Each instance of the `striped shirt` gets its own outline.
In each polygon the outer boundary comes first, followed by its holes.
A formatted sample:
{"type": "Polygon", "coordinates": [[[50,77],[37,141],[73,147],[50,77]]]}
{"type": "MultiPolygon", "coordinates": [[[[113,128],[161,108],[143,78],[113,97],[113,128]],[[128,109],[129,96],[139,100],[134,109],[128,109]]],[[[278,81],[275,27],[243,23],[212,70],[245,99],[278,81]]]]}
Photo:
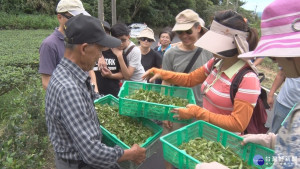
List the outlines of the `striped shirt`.
{"type": "Polygon", "coordinates": [[[93,99],[95,96],[90,84],[88,74],[75,64],[66,58],[62,58],[61,62],[56,68],[52,76],[47,89],[45,110],[46,120],[49,136],[52,144],[57,155],[58,156],[64,159],[75,160],[82,160],[86,163],[96,168],[101,168],[105,169],[118,168],[117,160],[123,155],[124,151],[119,146],[109,147],[101,142],[102,136],[100,126],[96,112],[94,108],[93,99]]]}
{"type": "MultiPolygon", "coordinates": [[[[214,63],[214,59],[209,60],[204,66],[206,75],[208,76],[202,85],[201,90],[202,94],[204,94],[203,99],[203,107],[208,110],[217,114],[230,115],[233,110],[233,105],[230,98],[230,89],[231,83],[234,78],[239,70],[246,66],[248,66],[247,63],[242,60],[240,60],[226,70],[222,72],[218,71],[222,64],[222,60],[218,62],[212,70],[212,67],[214,63]]],[[[248,102],[254,106],[256,105],[256,102],[260,93],[260,83],[258,78],[256,74],[252,72],[248,72],[250,73],[245,74],[243,79],[236,94],[235,99],[237,99],[248,102]]]]}

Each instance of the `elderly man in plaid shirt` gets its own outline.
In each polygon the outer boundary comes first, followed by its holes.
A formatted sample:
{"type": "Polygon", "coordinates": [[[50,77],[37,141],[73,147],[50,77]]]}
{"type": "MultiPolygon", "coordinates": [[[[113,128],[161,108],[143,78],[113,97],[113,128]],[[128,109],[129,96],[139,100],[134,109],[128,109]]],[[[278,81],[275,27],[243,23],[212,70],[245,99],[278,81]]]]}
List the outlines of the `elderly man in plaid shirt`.
{"type": "Polygon", "coordinates": [[[118,162],[130,160],[138,164],[145,160],[145,149],[140,147],[136,144],[129,149],[124,151],[120,146],[109,147],[101,142],[102,136],[100,126],[93,102],[97,95],[92,89],[87,71],[92,70],[95,63],[101,55],[101,51],[108,47],[112,48],[120,46],[121,41],[106,34],[100,21],[96,18],[80,14],[69,19],[65,26],[65,32],[66,50],[64,56],[52,75],[47,89],[46,98],[46,119],[49,136],[54,148],[56,159],[56,169],[91,169],[95,168],[108,169],[112,169],[119,168],[118,162]]]}

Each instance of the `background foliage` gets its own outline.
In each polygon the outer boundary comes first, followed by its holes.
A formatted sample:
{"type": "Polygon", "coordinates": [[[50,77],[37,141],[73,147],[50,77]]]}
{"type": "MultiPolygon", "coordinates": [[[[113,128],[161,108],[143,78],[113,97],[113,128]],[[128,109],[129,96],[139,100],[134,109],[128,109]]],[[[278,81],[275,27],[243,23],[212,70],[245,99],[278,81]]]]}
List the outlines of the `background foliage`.
{"type": "MultiPolygon", "coordinates": [[[[151,27],[161,27],[174,25],[176,15],[181,11],[188,8],[195,10],[204,21],[209,25],[216,11],[231,9],[240,13],[248,19],[250,24],[254,24],[258,20],[255,14],[251,11],[246,10],[240,7],[245,3],[239,0],[237,5],[235,0],[224,0],[224,2],[221,0],[116,0],[117,8],[117,18],[118,22],[128,23],[137,22],[145,23],[151,27]]],[[[5,29],[11,28],[24,29],[38,29],[53,28],[58,24],[55,19],[55,12],[56,6],[59,0],[0,0],[0,16],[3,15],[0,19],[0,28],[5,29]],[[25,14],[30,14],[39,15],[39,17],[34,19],[30,18],[25,14]],[[6,12],[10,15],[5,15],[6,12]]],[[[98,0],[82,0],[85,8],[90,14],[97,17],[98,15],[98,0]]],[[[104,8],[105,20],[111,23],[111,0],[104,0],[104,8]]]]}

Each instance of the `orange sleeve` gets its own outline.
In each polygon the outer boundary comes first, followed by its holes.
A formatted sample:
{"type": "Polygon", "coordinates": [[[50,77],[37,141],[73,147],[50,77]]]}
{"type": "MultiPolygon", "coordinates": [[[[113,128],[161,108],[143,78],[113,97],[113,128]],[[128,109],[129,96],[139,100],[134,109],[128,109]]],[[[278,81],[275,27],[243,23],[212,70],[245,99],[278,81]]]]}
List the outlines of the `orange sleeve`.
{"type": "Polygon", "coordinates": [[[241,100],[235,99],[234,102],[234,107],[233,112],[229,115],[227,115],[217,114],[209,111],[196,105],[192,105],[186,106],[189,108],[180,108],[179,111],[179,117],[183,119],[189,119],[194,117],[199,120],[203,120],[225,129],[232,132],[243,132],[247,127],[251,119],[254,107],[249,103],[241,100]]]}
{"type": "Polygon", "coordinates": [[[204,82],[207,76],[205,74],[205,69],[203,66],[199,68],[188,74],[184,73],[180,73],[171,71],[168,71],[156,68],[151,68],[151,70],[154,74],[158,73],[161,75],[161,79],[173,84],[180,86],[192,87],[196,85],[200,84],[204,82]]]}

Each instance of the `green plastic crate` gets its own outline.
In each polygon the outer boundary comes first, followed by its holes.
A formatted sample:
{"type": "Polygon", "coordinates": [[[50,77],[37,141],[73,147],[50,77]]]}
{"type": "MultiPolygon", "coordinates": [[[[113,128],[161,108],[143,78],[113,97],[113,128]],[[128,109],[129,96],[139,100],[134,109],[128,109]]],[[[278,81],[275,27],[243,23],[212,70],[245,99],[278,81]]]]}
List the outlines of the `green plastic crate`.
{"type": "Polygon", "coordinates": [[[193,92],[191,88],[171,86],[161,85],[149,83],[145,83],[130,81],[125,81],[118,94],[119,98],[119,114],[134,117],[142,117],[150,119],[161,120],[168,120],[174,122],[185,123],[189,123],[193,120],[180,120],[173,118],[174,113],[171,113],[170,110],[178,106],[160,104],[138,100],[128,99],[124,97],[132,94],[136,90],[142,89],[154,91],[168,96],[179,97],[185,99],[187,99],[190,104],[196,104],[195,98],[193,92]]]}
{"type": "Polygon", "coordinates": [[[270,149],[257,144],[249,143],[244,146],[241,145],[243,138],[233,133],[223,129],[211,124],[204,121],[197,121],[193,123],[181,128],[166,135],[160,138],[162,142],[164,159],[180,169],[194,169],[196,165],[201,162],[190,156],[184,151],[176,148],[184,142],[200,137],[204,138],[208,140],[219,142],[224,146],[228,146],[238,154],[243,160],[248,161],[249,166],[250,164],[254,168],[264,168],[272,166],[271,161],[265,160],[265,164],[261,166],[253,164],[253,157],[256,155],[261,155],[265,159],[269,158],[270,160],[273,155],[274,151],[270,149]]]}
{"type": "MultiPolygon", "coordinates": [[[[141,121],[143,125],[153,131],[154,135],[148,138],[145,143],[142,144],[141,147],[146,148],[146,158],[150,157],[150,156],[156,152],[159,147],[157,146],[160,144],[156,144],[157,141],[163,130],[162,127],[161,127],[152,121],[148,119],[142,118],[136,118],[136,120],[141,121]]],[[[106,129],[102,126],[100,126],[103,135],[102,140],[102,142],[108,146],[113,147],[113,146],[117,145],[124,149],[129,149],[130,147],[123,142],[113,134],[111,133],[106,129]]],[[[110,106],[114,106],[118,107],[119,106],[118,99],[111,95],[107,95],[93,102],[96,104],[109,104],[110,106]]],[[[133,169],[138,168],[138,165],[130,161],[126,161],[119,163],[122,168],[127,169],[133,169]]]]}

